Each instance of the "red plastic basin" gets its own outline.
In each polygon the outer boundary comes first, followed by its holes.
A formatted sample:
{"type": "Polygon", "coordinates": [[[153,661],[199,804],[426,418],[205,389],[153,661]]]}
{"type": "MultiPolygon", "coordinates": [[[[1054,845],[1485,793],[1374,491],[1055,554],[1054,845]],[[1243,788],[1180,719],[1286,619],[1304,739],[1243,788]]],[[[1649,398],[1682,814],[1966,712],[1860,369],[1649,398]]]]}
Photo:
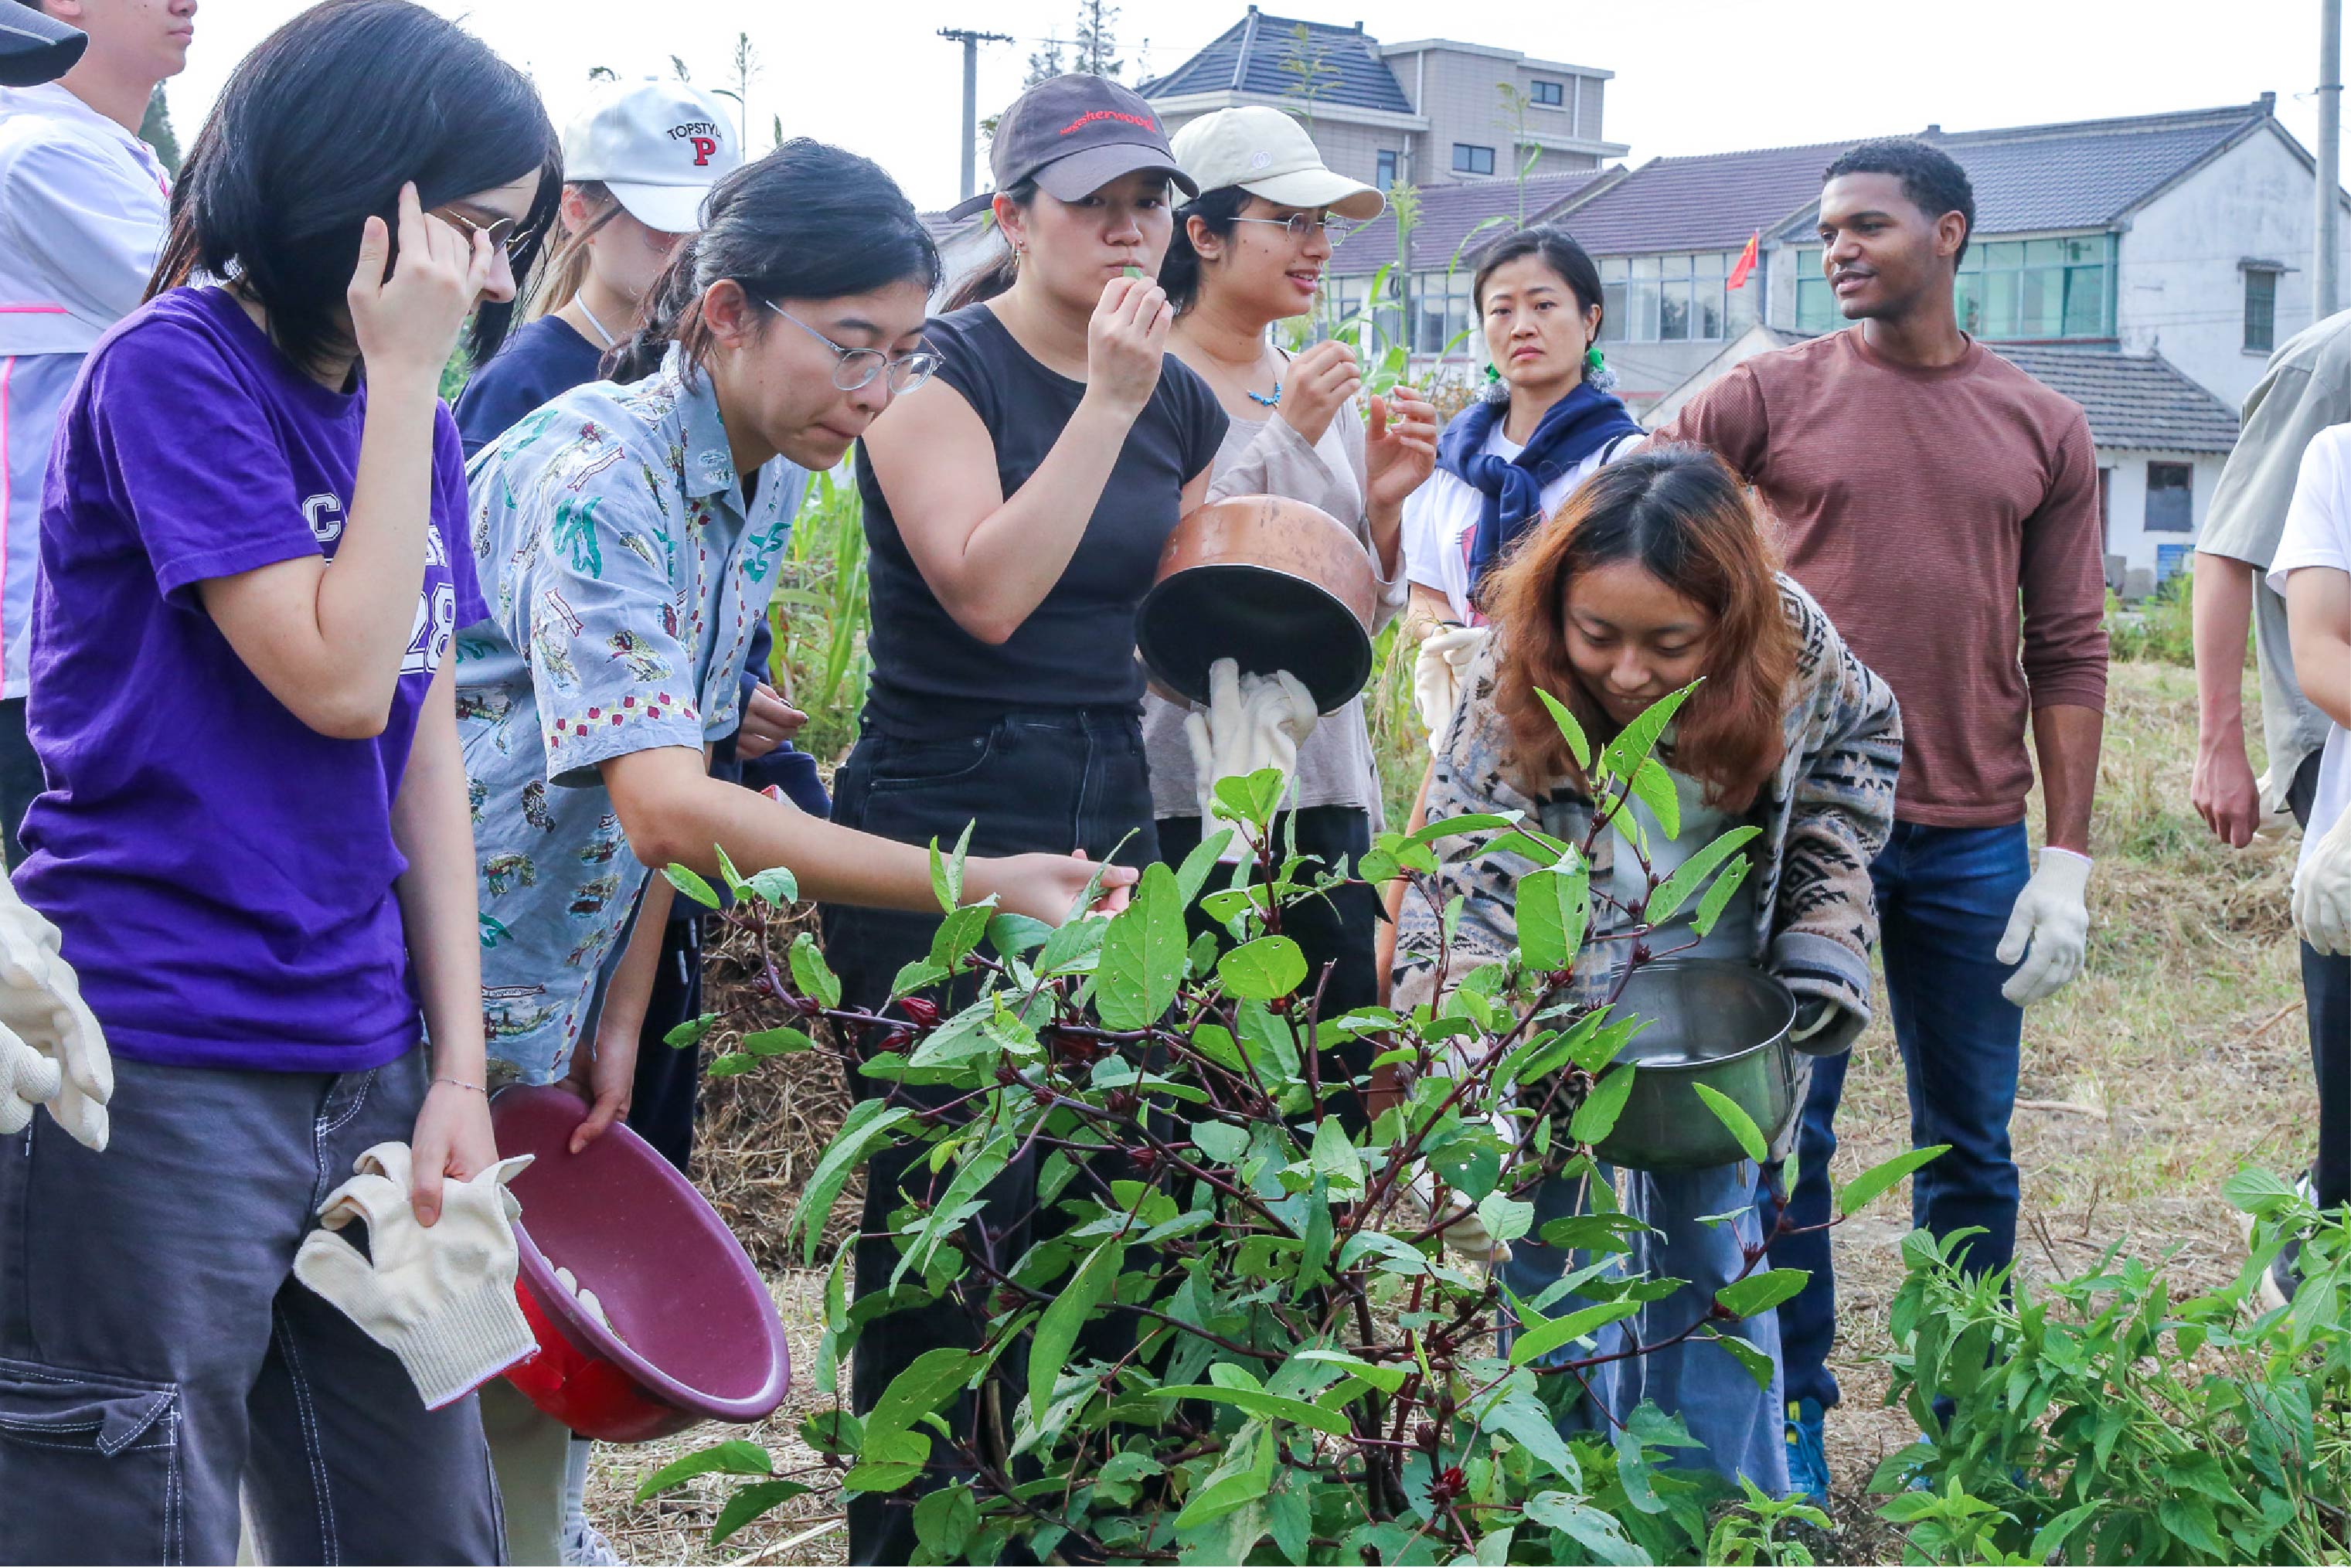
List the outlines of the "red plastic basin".
{"type": "Polygon", "coordinates": [[[519,1204],[517,1296],[539,1348],[505,1375],[538,1409],[581,1435],[606,1441],[641,1442],[674,1434],[704,1420],[749,1424],[768,1416],[782,1401],[789,1385],[789,1351],[781,1323],[763,1280],[732,1233],[692,1184],[625,1125],[615,1124],[577,1156],[567,1146],[586,1109],[579,1098],[561,1088],[515,1086],[495,1095],[490,1107],[500,1155],[532,1154],[537,1159],[510,1184],[519,1204]],[[559,1264],[599,1298],[617,1333],[594,1320],[554,1277],[559,1264]]]}

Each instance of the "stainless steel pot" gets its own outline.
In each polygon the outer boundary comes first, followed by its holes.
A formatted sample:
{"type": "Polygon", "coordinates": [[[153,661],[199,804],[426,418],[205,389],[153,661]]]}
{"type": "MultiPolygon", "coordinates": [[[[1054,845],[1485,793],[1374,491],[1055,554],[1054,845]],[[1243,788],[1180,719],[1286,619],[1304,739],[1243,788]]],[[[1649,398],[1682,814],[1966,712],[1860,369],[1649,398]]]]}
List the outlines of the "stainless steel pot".
{"type": "Polygon", "coordinates": [[[1748,964],[1694,958],[1659,963],[1638,969],[1627,985],[1614,1017],[1640,1017],[1646,1024],[1615,1060],[1639,1068],[1631,1092],[1613,1131],[1594,1149],[1599,1157],[1614,1165],[1646,1171],[1685,1171],[1719,1167],[1747,1157],[1738,1142],[1695,1090],[1701,1083],[1729,1097],[1753,1119],[1777,1155],[1783,1154],[1809,1083],[1811,1058],[1793,1051],[1787,1040],[1796,1011],[1793,997],[1780,981],[1748,964]]]}

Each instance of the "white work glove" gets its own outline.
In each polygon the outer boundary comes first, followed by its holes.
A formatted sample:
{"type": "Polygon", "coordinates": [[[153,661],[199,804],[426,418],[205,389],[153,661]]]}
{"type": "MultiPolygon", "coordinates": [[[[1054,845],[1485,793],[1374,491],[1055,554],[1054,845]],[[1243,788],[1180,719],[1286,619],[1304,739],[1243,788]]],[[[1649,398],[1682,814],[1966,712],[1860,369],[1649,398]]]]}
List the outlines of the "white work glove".
{"type": "Polygon", "coordinates": [[[2052,846],[2044,846],[2035,872],[2018,898],[1995,956],[2001,964],[2022,964],[2002,987],[2003,997],[2022,1009],[2054,995],[2077,977],[2084,964],[2089,925],[2085,890],[2093,862],[2088,857],[2052,846]]]}
{"type": "Polygon", "coordinates": [[[399,1359],[429,1410],[444,1407],[532,1354],[537,1344],[515,1296],[519,1254],[511,1224],[521,1209],[505,1185],[532,1162],[528,1155],[502,1159],[467,1181],[445,1184],[441,1218],[429,1228],[418,1224],[412,1207],[411,1151],[405,1144],[388,1142],[371,1147],[355,1164],[356,1175],[334,1191],[319,1213],[325,1228],[305,1237],[295,1261],[295,1275],[399,1359]],[[365,1222],[369,1249],[364,1255],[338,1232],[356,1218],[365,1222]]]}
{"type": "MultiPolygon", "coordinates": [[[[1205,830],[1212,820],[1215,783],[1225,778],[1245,777],[1269,767],[1280,768],[1286,776],[1295,773],[1298,752],[1320,718],[1311,695],[1301,682],[1289,673],[1241,675],[1233,658],[1214,660],[1209,670],[1210,695],[1207,708],[1186,715],[1185,728],[1194,764],[1195,789],[1205,830]]],[[[1220,859],[1236,863],[1249,849],[1237,831],[1220,859]]]]}
{"type": "Polygon", "coordinates": [[[1488,635],[1487,627],[1464,625],[1441,628],[1423,639],[1416,653],[1413,685],[1416,705],[1426,730],[1432,753],[1440,755],[1447,728],[1459,702],[1463,680],[1488,635]]]}
{"type": "Polygon", "coordinates": [[[78,977],[60,955],[60,936],[55,925],[22,900],[4,876],[0,876],[0,1135],[23,1130],[34,1104],[47,1103],[53,1118],[72,1137],[93,1150],[103,1151],[110,1133],[106,1105],[115,1087],[110,1061],[100,1028],[78,992],[78,977]]]}
{"type": "Polygon", "coordinates": [[[2351,811],[2346,811],[2329,831],[2314,843],[2297,874],[2293,893],[2292,910],[2295,928],[2313,949],[2326,956],[2351,956],[2351,811]]]}

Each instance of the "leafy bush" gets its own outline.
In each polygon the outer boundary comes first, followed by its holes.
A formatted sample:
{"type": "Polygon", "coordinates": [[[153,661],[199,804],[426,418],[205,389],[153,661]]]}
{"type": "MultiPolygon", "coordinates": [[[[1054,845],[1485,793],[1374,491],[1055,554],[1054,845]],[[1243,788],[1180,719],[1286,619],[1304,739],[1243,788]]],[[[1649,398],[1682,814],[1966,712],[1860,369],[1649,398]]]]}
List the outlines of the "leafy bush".
{"type": "MultiPolygon", "coordinates": [[[[1682,1285],[1623,1271],[1638,1224],[1594,1180],[1595,1211],[1546,1226],[1543,1239],[1593,1260],[1531,1301],[1445,1255],[1440,1232],[1469,1209],[1501,1240],[1526,1235],[1541,1180],[1594,1174],[1591,1147],[1614,1127],[1636,1069],[1613,1063],[1638,1024],[1568,1000],[1593,904],[1588,858],[1612,811],[1636,792],[1672,827],[1674,795],[1647,753],[1678,698],[1669,698],[1592,760],[1600,819],[1585,843],[1562,843],[1513,815],[1459,818],[1383,837],[1359,866],[1322,867],[1272,841],[1283,779],[1271,770],[1217,785],[1216,831],[1180,867],[1149,866],[1125,911],[1054,928],[962,898],[962,853],[932,852],[942,924],[927,958],[907,965],[883,1015],[853,1010],[810,936],[769,943],[772,915],[795,894],[788,873],[727,878],[764,953],[767,987],[810,1019],[885,1037],[858,1069],[883,1092],[859,1104],[808,1181],[799,1224],[811,1261],[852,1173],[889,1149],[929,1185],[892,1217],[893,1289],[850,1300],[851,1247],[833,1257],[814,1380],[838,1400],[850,1349],[906,1310],[962,1314],[977,1347],[926,1350],[862,1417],[836,1406],[802,1430],[842,1490],[889,1493],[951,1474],[914,1508],[926,1559],[1575,1563],[1693,1559],[1706,1549],[1721,1480],[1663,1463],[1691,1439],[1651,1406],[1598,1436],[1562,1437],[1599,1332],[1682,1285]],[[1436,1007],[1324,1015],[1300,946],[1280,931],[1284,909],[1347,878],[1407,877],[1427,894],[1440,839],[1532,858],[1520,883],[1520,948],[1473,971],[1436,1007]],[[1345,1081],[1331,1051],[1356,1040],[1403,1077],[1400,1093],[1368,1117],[1341,1113],[1370,1080],[1345,1081]],[[938,1414],[969,1390],[989,1411],[977,1437],[938,1414]],[[1224,932],[1187,937],[1185,912],[1201,894],[1224,932]],[[996,1179],[1029,1151],[1041,1156],[1033,1187],[996,1179]],[[1409,1195],[1412,1172],[1434,1173],[1434,1218],[1409,1195]],[[1215,857],[1237,833],[1249,852],[1227,869],[1215,857]],[[958,1004],[945,1011],[917,993],[946,985],[958,1004]]],[[[1802,1272],[1767,1268],[1760,1246],[1708,1312],[1658,1344],[1710,1336],[1765,1384],[1771,1364],[1736,1329],[1802,1289],[1802,1272]]],[[[1621,979],[1647,956],[1640,938],[1694,902],[1709,925],[1744,867],[1703,854],[1654,890],[1624,934],[1621,979]]],[[[646,1480],[645,1495],[711,1469],[754,1477],[723,1515],[731,1529],[806,1485],[739,1442],[708,1450],[646,1480]]],[[[710,1069],[730,1074],[814,1043],[799,1027],[754,1032],[710,1069]]],[[[1714,1525],[1726,1553],[1771,1559],[1785,1511],[1714,1525]]],[[[1846,1186],[1855,1208],[1931,1155],[1907,1155],[1846,1186]]],[[[1718,1113],[1759,1159],[1764,1137],[1735,1105],[1718,1113]]],[[[716,899],[698,876],[671,869],[689,897],[716,899]]],[[[681,1028],[672,1043],[698,1041],[716,1017],[681,1028]]],[[[1560,709],[1579,756],[1593,752],[1560,709]]]]}
{"type": "Polygon", "coordinates": [[[2342,1312],[2351,1284],[2351,1237],[2341,1210],[2325,1217],[2268,1172],[2245,1171],[2226,1186],[2229,1198],[2257,1217],[2252,1260],[2229,1287],[2175,1303],[2161,1273],[2109,1251],[2085,1275],[2038,1286],[2001,1275],[1969,1279],[1950,1260],[1969,1232],[1938,1242],[1922,1230],[1903,1244],[1910,1271],[1892,1307],[1894,1390],[1928,1436],[1881,1465],[1874,1487],[1896,1493],[1882,1516],[1906,1527],[1913,1562],[2307,1563],[2344,1561],[2351,1468],[2351,1340],[2342,1312]],[[2249,1305],[2261,1275],[2283,1247],[2298,1241],[2304,1281],[2290,1308],[2254,1315],[2249,1305]],[[1951,1401],[1949,1420],[1937,1417],[1936,1399],[1951,1401]]]}

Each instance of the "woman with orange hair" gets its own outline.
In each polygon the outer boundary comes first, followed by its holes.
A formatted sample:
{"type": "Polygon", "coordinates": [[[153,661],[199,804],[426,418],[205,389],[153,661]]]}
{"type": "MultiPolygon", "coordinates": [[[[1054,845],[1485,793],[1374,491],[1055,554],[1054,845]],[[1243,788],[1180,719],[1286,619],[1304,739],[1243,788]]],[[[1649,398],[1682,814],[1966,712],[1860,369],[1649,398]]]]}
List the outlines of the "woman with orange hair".
{"type": "MultiPolygon", "coordinates": [[[[1744,492],[1718,460],[1697,447],[1647,448],[1595,472],[1549,522],[1525,534],[1488,580],[1482,598],[1497,632],[1471,666],[1433,766],[1428,818],[1518,810],[1552,836],[1579,845],[1592,835],[1594,800],[1538,692],[1565,706],[1597,747],[1666,695],[1698,683],[1656,748],[1679,799],[1677,834],[1637,800],[1593,841],[1589,867],[1594,911],[1573,980],[1579,1007],[1605,1001],[1653,884],[1725,832],[1752,825],[1747,880],[1704,937],[1681,918],[1638,936],[1648,954],[1752,964],[1795,994],[1799,1045],[1814,1055],[1844,1051],[1867,1021],[1874,920],[1868,865],[1890,832],[1902,743],[1891,690],[1854,656],[1805,591],[1775,570],[1744,492]]],[[[1635,1238],[1628,1267],[1687,1284],[1603,1333],[1602,1352],[1668,1344],[1712,1312],[1715,1291],[1740,1274],[1762,1239],[1751,1163],[1692,1173],[1622,1172],[1622,1207],[1652,1228],[1635,1238]]],[[[1771,1359],[1774,1375],[1761,1390],[1729,1352],[1700,1336],[1581,1373],[1596,1406],[1619,1421],[1645,1399],[1680,1417],[1701,1445],[1690,1460],[1784,1493],[1788,1469],[1780,1425],[1777,1325],[1770,1313],[1718,1328],[1745,1337],[1771,1359]]],[[[1464,860],[1453,844],[1429,898],[1406,895],[1395,962],[1395,1006],[1411,1008],[1516,946],[1515,883],[1533,864],[1507,854],[1464,860]],[[1437,940],[1446,904],[1458,894],[1465,902],[1449,946],[1437,940]]],[[[1590,1206],[1584,1182],[1553,1179],[1536,1192],[1535,1231],[1506,1249],[1455,1226],[1447,1240],[1502,1261],[1504,1281],[1522,1301],[1534,1302],[1570,1266],[1570,1252],[1540,1241],[1542,1227],[1590,1206]]]]}

